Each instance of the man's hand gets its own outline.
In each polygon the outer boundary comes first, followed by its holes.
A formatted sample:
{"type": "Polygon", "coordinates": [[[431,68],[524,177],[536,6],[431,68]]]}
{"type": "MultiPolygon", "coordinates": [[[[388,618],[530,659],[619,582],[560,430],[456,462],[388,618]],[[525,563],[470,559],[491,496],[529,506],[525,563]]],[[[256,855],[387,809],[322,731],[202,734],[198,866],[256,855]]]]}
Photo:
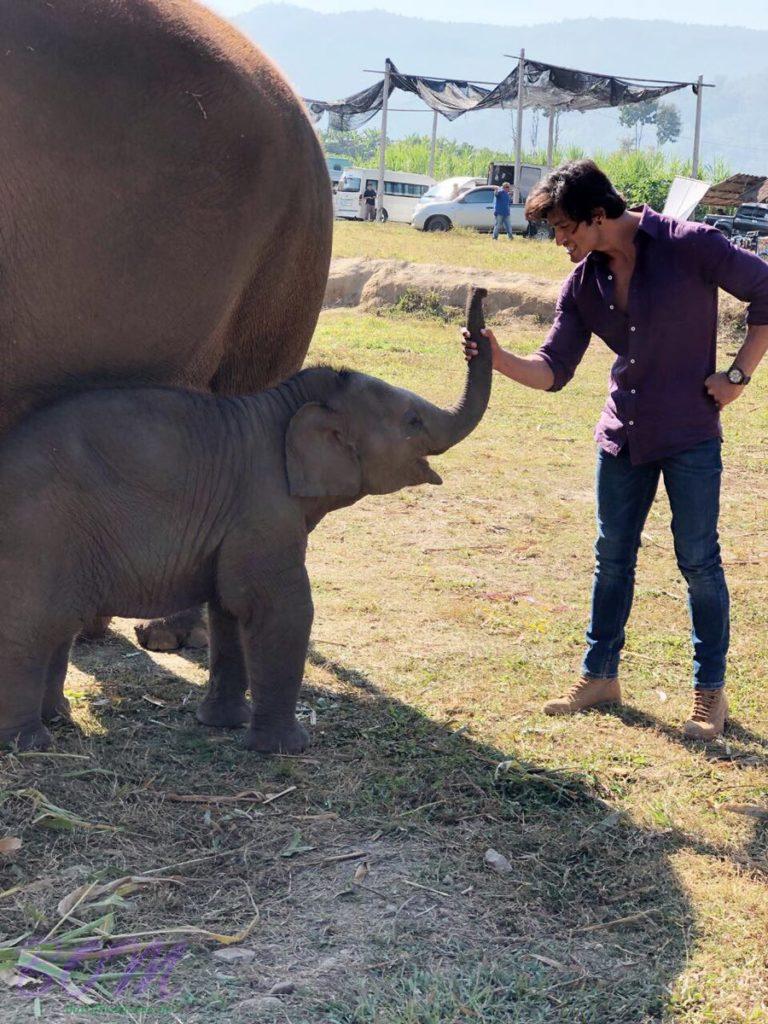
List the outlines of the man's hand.
{"type": "MultiPolygon", "coordinates": [[[[499,356],[502,350],[491,329],[486,328],[481,331],[482,335],[487,338],[490,343],[492,356],[492,365],[494,369],[499,369],[499,356]]],[[[470,338],[470,333],[465,327],[462,331],[462,342],[466,361],[470,362],[478,353],[477,345],[470,338]]]]}
{"type": "Polygon", "coordinates": [[[729,381],[725,372],[718,372],[708,377],[705,382],[705,386],[708,393],[720,410],[741,396],[745,389],[745,385],[735,385],[729,381]]]}

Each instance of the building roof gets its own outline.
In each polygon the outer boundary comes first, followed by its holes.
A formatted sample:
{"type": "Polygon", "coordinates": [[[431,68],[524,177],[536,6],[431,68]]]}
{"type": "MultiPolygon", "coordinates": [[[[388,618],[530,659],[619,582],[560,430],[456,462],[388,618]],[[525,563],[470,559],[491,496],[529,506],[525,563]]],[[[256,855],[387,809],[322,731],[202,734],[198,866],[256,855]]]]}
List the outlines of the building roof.
{"type": "Polygon", "coordinates": [[[744,202],[768,201],[768,179],[764,176],[759,176],[744,174],[736,174],[723,181],[712,185],[702,198],[701,204],[709,206],[736,206],[744,202]]]}

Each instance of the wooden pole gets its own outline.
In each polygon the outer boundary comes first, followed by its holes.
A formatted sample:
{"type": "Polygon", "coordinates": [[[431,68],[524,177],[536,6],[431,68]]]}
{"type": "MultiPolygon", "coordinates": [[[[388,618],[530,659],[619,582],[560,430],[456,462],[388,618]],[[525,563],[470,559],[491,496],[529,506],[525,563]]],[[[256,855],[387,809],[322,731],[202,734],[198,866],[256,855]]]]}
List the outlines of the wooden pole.
{"type": "Polygon", "coordinates": [[[547,146],[546,169],[549,173],[553,168],[554,133],[555,121],[557,114],[555,108],[550,108],[548,120],[548,137],[547,146]]]}
{"type": "Polygon", "coordinates": [[[433,118],[429,164],[428,174],[434,178],[436,144],[438,119],[438,112],[434,110],[433,118]]]}
{"type": "Polygon", "coordinates": [[[381,219],[381,212],[383,205],[385,181],[386,138],[389,91],[392,63],[388,57],[385,62],[385,72],[384,77],[380,143],[379,150],[379,172],[376,203],[377,219],[381,219]]]}
{"type": "Polygon", "coordinates": [[[696,179],[699,175],[700,148],[701,128],[702,103],[703,95],[703,76],[701,75],[697,79],[696,98],[697,96],[694,140],[692,166],[692,177],[696,179]]]}
{"type": "Polygon", "coordinates": [[[516,204],[520,203],[520,187],[522,156],[523,101],[524,85],[525,50],[521,48],[518,69],[518,98],[516,125],[515,172],[515,179],[513,185],[513,199],[516,204]]]}

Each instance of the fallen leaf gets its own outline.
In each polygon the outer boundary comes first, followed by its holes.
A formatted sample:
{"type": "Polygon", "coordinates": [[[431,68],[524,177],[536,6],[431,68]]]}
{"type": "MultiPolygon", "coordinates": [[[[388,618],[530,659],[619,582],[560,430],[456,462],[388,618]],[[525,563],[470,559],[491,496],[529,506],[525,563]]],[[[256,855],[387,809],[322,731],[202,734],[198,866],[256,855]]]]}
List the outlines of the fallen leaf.
{"type": "Polygon", "coordinates": [[[148,886],[162,884],[181,884],[181,879],[171,876],[160,877],[146,876],[124,876],[111,882],[102,884],[90,883],[78,887],[62,899],[57,906],[57,910],[61,917],[65,917],[69,915],[74,907],[82,903],[92,903],[106,896],[115,895],[122,897],[137,890],[143,886],[148,886]]]}
{"type": "Polygon", "coordinates": [[[301,835],[299,831],[295,830],[290,844],[281,851],[281,856],[285,858],[289,858],[304,852],[310,852],[316,848],[312,846],[303,844],[301,835]]]}
{"type": "Polygon", "coordinates": [[[7,837],[0,840],[0,855],[7,855],[15,852],[21,848],[22,842],[19,838],[13,837],[7,837]]]}
{"type": "Polygon", "coordinates": [[[354,878],[353,879],[355,883],[362,883],[365,879],[369,872],[368,862],[364,860],[358,866],[354,874],[354,878]]]}

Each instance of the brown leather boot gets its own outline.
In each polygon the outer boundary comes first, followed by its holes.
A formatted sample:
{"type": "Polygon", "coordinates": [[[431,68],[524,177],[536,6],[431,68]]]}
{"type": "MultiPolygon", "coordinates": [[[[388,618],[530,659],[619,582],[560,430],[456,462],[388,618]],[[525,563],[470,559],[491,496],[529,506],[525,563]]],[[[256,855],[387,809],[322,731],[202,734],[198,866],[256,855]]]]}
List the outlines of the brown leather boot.
{"type": "Polygon", "coordinates": [[[687,738],[708,741],[712,740],[723,733],[728,717],[728,706],[723,688],[715,689],[698,689],[694,689],[694,706],[691,718],[684,723],[683,732],[687,738]]]}
{"type": "Polygon", "coordinates": [[[543,708],[544,712],[549,715],[570,715],[597,706],[607,704],[621,704],[622,700],[618,677],[606,679],[581,679],[564,695],[545,704],[543,708]]]}

